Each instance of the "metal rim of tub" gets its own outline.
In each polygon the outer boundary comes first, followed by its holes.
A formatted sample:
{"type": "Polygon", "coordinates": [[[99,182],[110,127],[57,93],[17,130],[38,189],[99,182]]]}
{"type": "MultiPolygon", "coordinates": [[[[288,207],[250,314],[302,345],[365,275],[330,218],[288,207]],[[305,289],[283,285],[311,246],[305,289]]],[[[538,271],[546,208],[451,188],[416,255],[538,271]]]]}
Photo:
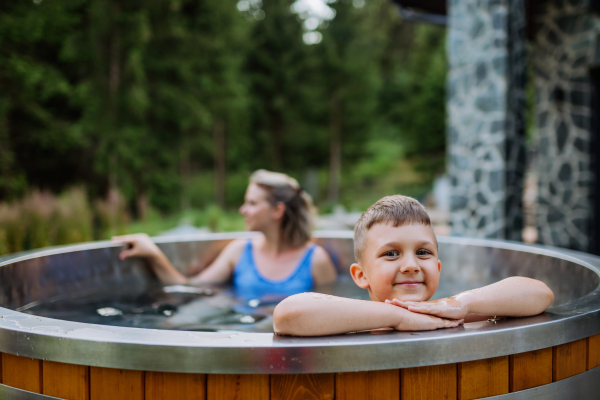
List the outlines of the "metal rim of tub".
{"type": "MultiPolygon", "coordinates": [[[[538,350],[574,341],[600,333],[600,286],[585,296],[568,303],[568,310],[558,314],[546,313],[535,317],[504,320],[497,324],[482,323],[471,329],[458,328],[425,332],[389,332],[381,334],[371,333],[309,338],[284,337],[267,333],[171,331],[98,325],[51,319],[0,308],[0,352],[52,361],[101,367],[165,372],[255,374],[345,372],[405,368],[461,362],[538,350]]],[[[440,243],[483,246],[536,254],[563,259],[582,265],[600,276],[600,257],[568,250],[492,240],[449,237],[438,237],[440,243]]],[[[44,249],[6,258],[0,263],[0,267],[20,260],[96,248],[117,246],[109,242],[96,242],[53,249],[44,249]]],[[[240,234],[214,234],[160,238],[156,241],[167,241],[232,239],[240,234]]],[[[319,232],[316,237],[352,238],[352,232],[319,232]]]]}

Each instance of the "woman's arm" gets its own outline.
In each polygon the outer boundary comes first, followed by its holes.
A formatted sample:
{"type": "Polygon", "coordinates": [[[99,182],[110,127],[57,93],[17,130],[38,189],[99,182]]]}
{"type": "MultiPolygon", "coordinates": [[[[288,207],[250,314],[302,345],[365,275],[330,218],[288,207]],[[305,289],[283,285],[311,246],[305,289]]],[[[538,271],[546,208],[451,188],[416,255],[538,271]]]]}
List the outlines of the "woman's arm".
{"type": "Polygon", "coordinates": [[[496,283],[480,288],[464,292],[452,297],[426,302],[417,302],[403,301],[395,299],[390,303],[414,312],[433,315],[446,318],[464,318],[470,314],[489,316],[519,317],[536,315],[546,310],[554,299],[554,294],[543,282],[525,277],[510,277],[496,283]]]}
{"type": "Polygon", "coordinates": [[[234,241],[228,244],[213,263],[207,267],[196,276],[188,278],[179,272],[170,262],[165,255],[151,239],[147,234],[133,234],[128,235],[113,237],[112,241],[123,242],[130,247],[124,250],[119,254],[119,258],[123,260],[130,257],[142,257],[147,259],[151,267],[161,282],[165,284],[195,284],[207,282],[216,283],[221,283],[227,281],[231,274],[236,261],[240,254],[243,247],[244,242],[239,240],[234,241]]]}
{"type": "Polygon", "coordinates": [[[327,284],[335,282],[337,278],[337,273],[335,267],[332,262],[328,254],[322,247],[318,246],[317,247],[314,252],[312,262],[312,272],[314,283],[317,285],[327,284]]]}
{"type": "Polygon", "coordinates": [[[246,244],[246,240],[234,240],[227,245],[220,253],[216,259],[207,267],[198,274],[187,279],[190,284],[209,283],[222,283],[227,282],[230,278],[237,262],[240,257],[244,247],[246,244]]]}
{"type": "Polygon", "coordinates": [[[444,319],[415,313],[389,304],[378,302],[337,297],[316,293],[304,293],[288,297],[278,304],[274,311],[273,318],[274,331],[279,334],[302,336],[313,336],[330,335],[383,328],[392,328],[398,330],[431,330],[458,326],[462,321],[444,319]]]}

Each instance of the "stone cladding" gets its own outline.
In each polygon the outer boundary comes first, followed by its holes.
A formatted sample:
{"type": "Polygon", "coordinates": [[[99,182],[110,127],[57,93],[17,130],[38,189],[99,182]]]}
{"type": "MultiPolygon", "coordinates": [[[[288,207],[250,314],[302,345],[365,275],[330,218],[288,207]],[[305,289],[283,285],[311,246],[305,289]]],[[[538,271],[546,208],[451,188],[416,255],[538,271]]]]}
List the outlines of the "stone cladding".
{"type": "Polygon", "coordinates": [[[449,24],[447,49],[449,62],[447,107],[448,115],[448,172],[451,179],[451,204],[450,221],[454,235],[520,240],[523,225],[522,192],[525,163],[524,129],[525,39],[524,0],[449,0],[449,24]]]}
{"type": "Polygon", "coordinates": [[[591,163],[591,94],[590,67],[600,64],[600,18],[588,10],[584,0],[552,0],[536,2],[536,31],[532,51],[532,61],[535,77],[536,98],[535,119],[538,143],[537,168],[539,187],[537,213],[538,239],[539,243],[590,251],[590,239],[594,215],[592,198],[595,181],[591,163]]]}

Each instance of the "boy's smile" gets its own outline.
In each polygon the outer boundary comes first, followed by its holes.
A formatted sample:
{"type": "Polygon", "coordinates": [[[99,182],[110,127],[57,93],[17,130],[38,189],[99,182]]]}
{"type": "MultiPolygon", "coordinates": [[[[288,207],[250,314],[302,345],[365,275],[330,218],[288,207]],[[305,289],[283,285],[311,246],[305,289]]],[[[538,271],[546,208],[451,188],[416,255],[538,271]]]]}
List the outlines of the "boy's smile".
{"type": "Polygon", "coordinates": [[[438,287],[441,265],[438,259],[437,242],[432,229],[429,225],[417,224],[411,224],[395,227],[391,224],[374,224],[367,234],[366,244],[360,264],[354,264],[351,268],[352,275],[358,286],[368,289],[372,300],[377,301],[391,300],[395,298],[400,300],[425,301],[432,297],[438,287]]]}

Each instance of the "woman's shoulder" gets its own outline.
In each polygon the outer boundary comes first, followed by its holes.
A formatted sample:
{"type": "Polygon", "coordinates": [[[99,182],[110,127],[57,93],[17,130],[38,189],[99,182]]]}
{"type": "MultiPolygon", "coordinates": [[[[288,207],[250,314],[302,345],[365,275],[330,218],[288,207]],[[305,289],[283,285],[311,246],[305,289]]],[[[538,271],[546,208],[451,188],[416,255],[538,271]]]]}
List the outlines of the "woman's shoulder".
{"type": "Polygon", "coordinates": [[[328,253],[324,248],[317,244],[314,243],[309,245],[309,250],[312,246],[314,248],[313,253],[313,263],[316,262],[331,262],[331,259],[328,253]]]}
{"type": "Polygon", "coordinates": [[[320,246],[315,244],[314,249],[312,260],[312,270],[315,283],[320,284],[335,282],[337,273],[330,256],[325,249],[320,246]]]}
{"type": "Polygon", "coordinates": [[[223,253],[226,254],[236,260],[239,258],[248,242],[248,239],[235,239],[228,243],[223,250],[223,253]]]}

